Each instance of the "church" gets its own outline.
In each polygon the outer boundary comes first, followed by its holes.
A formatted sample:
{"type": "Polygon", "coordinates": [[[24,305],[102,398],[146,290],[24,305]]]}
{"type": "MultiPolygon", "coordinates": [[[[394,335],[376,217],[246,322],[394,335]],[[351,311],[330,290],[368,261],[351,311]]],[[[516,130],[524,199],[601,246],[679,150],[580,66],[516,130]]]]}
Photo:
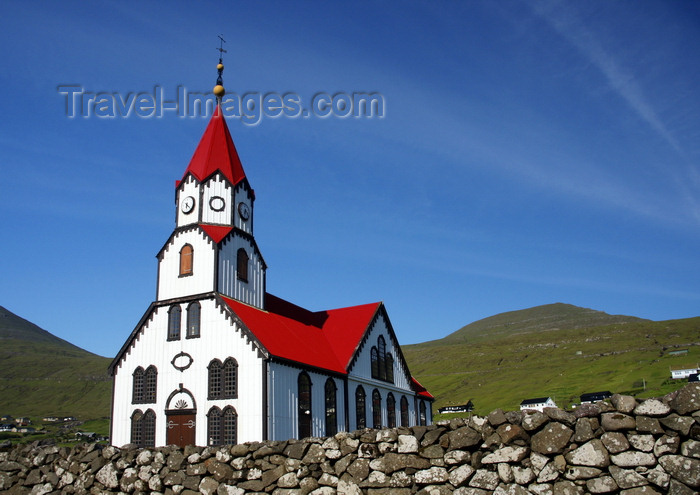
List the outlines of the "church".
{"type": "Polygon", "coordinates": [[[266,264],[253,233],[255,193],[246,176],[219,104],[224,93],[220,78],[224,66],[219,62],[219,78],[214,90],[219,102],[181,179],[175,185],[175,228],[157,255],[158,264],[156,296],[110,365],[113,384],[110,436],[112,445],[135,444],[144,447],[170,445],[214,445],[295,438],[332,436],[340,431],[431,424],[433,396],[411,376],[383,302],[312,312],[267,292],[266,264]]]}

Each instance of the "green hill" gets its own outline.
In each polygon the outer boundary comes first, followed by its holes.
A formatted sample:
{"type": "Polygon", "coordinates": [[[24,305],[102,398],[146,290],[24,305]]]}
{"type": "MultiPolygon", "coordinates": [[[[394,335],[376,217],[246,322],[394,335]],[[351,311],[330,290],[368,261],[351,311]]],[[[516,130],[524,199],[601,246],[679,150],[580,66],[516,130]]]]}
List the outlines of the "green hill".
{"type": "Polygon", "coordinates": [[[604,312],[558,303],[493,316],[468,325],[442,339],[403,347],[403,351],[412,373],[436,398],[435,409],[447,405],[463,404],[472,399],[477,413],[487,413],[496,408],[515,410],[523,399],[550,395],[562,407],[577,402],[582,393],[606,390],[645,397],[662,395],[680,387],[682,383],[670,380],[669,367],[695,365],[700,359],[700,318],[656,322],[627,316],[609,315],[604,312]],[[688,353],[678,356],[670,355],[669,350],[688,349],[688,353]]]}
{"type": "Polygon", "coordinates": [[[74,416],[80,419],[91,419],[109,416],[111,388],[111,379],[106,371],[111,359],[98,356],[73,345],[55,336],[0,306],[0,414],[36,417],[49,415],[62,416],[74,416]]]}

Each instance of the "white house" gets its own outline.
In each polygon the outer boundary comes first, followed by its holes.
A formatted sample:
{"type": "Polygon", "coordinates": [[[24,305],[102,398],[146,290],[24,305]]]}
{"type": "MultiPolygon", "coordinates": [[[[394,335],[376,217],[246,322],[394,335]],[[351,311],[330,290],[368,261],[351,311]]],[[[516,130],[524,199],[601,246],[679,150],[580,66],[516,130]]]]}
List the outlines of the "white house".
{"type": "Polygon", "coordinates": [[[369,427],[430,424],[433,397],[410,375],[386,310],[381,302],[316,312],[306,310],[267,292],[266,264],[254,236],[254,195],[218,105],[188,166],[175,188],[176,226],[158,254],[157,295],[109,367],[113,378],[111,444],[118,445],[133,443],[143,446],[182,445],[211,445],[320,436],[369,427]]]}
{"type": "Polygon", "coordinates": [[[537,398],[523,400],[520,404],[520,410],[534,410],[538,411],[543,412],[544,408],[551,407],[557,407],[557,406],[553,399],[549,397],[543,397],[537,398]]]}
{"type": "Polygon", "coordinates": [[[697,374],[700,370],[697,366],[695,367],[684,367],[672,368],[670,369],[671,373],[671,379],[684,379],[689,377],[693,374],[697,374]]]}

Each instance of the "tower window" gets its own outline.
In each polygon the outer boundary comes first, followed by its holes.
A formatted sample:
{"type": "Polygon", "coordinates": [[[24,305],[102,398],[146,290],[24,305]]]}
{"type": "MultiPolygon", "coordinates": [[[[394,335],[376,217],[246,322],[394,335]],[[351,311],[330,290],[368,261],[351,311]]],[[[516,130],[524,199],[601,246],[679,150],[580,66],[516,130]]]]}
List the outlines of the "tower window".
{"type": "Polygon", "coordinates": [[[174,305],[169,309],[168,316],[168,340],[180,340],[181,316],[181,309],[179,305],[174,305]]]}
{"type": "Polygon", "coordinates": [[[248,282],[248,268],[249,258],[247,253],[244,248],[239,248],[237,252],[237,278],[244,282],[248,282]]]}
{"type": "Polygon", "coordinates": [[[179,276],[187,276],[192,275],[193,271],[193,249],[191,245],[185,244],[182,248],[180,252],[180,267],[179,276]]]}
{"type": "Polygon", "coordinates": [[[386,353],[386,343],[384,337],[380,335],[377,340],[377,345],[372,347],[370,351],[371,367],[371,374],[372,378],[392,383],[394,383],[394,359],[391,353],[386,353]]]}
{"type": "Polygon", "coordinates": [[[187,311],[187,323],[186,338],[196,338],[200,336],[201,305],[197,302],[193,302],[188,306],[187,311]]]}

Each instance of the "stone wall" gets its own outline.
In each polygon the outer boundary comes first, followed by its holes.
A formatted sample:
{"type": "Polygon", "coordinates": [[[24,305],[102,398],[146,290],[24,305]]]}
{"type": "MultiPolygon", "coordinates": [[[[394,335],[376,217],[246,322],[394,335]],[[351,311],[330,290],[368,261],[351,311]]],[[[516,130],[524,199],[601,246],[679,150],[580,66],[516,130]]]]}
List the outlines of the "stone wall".
{"type": "Polygon", "coordinates": [[[607,403],[584,405],[571,412],[555,409],[529,413],[495,411],[484,418],[456,419],[430,426],[340,433],[333,437],[245,444],[232,446],[141,449],[84,444],[71,448],[48,445],[19,446],[0,453],[0,490],[4,493],[109,493],[238,494],[257,493],[290,494],[371,493],[411,494],[548,494],[619,493],[631,495],[653,493],[690,494],[700,490],[700,384],[692,384],[666,397],[638,402],[632,397],[616,395],[607,403]]]}

